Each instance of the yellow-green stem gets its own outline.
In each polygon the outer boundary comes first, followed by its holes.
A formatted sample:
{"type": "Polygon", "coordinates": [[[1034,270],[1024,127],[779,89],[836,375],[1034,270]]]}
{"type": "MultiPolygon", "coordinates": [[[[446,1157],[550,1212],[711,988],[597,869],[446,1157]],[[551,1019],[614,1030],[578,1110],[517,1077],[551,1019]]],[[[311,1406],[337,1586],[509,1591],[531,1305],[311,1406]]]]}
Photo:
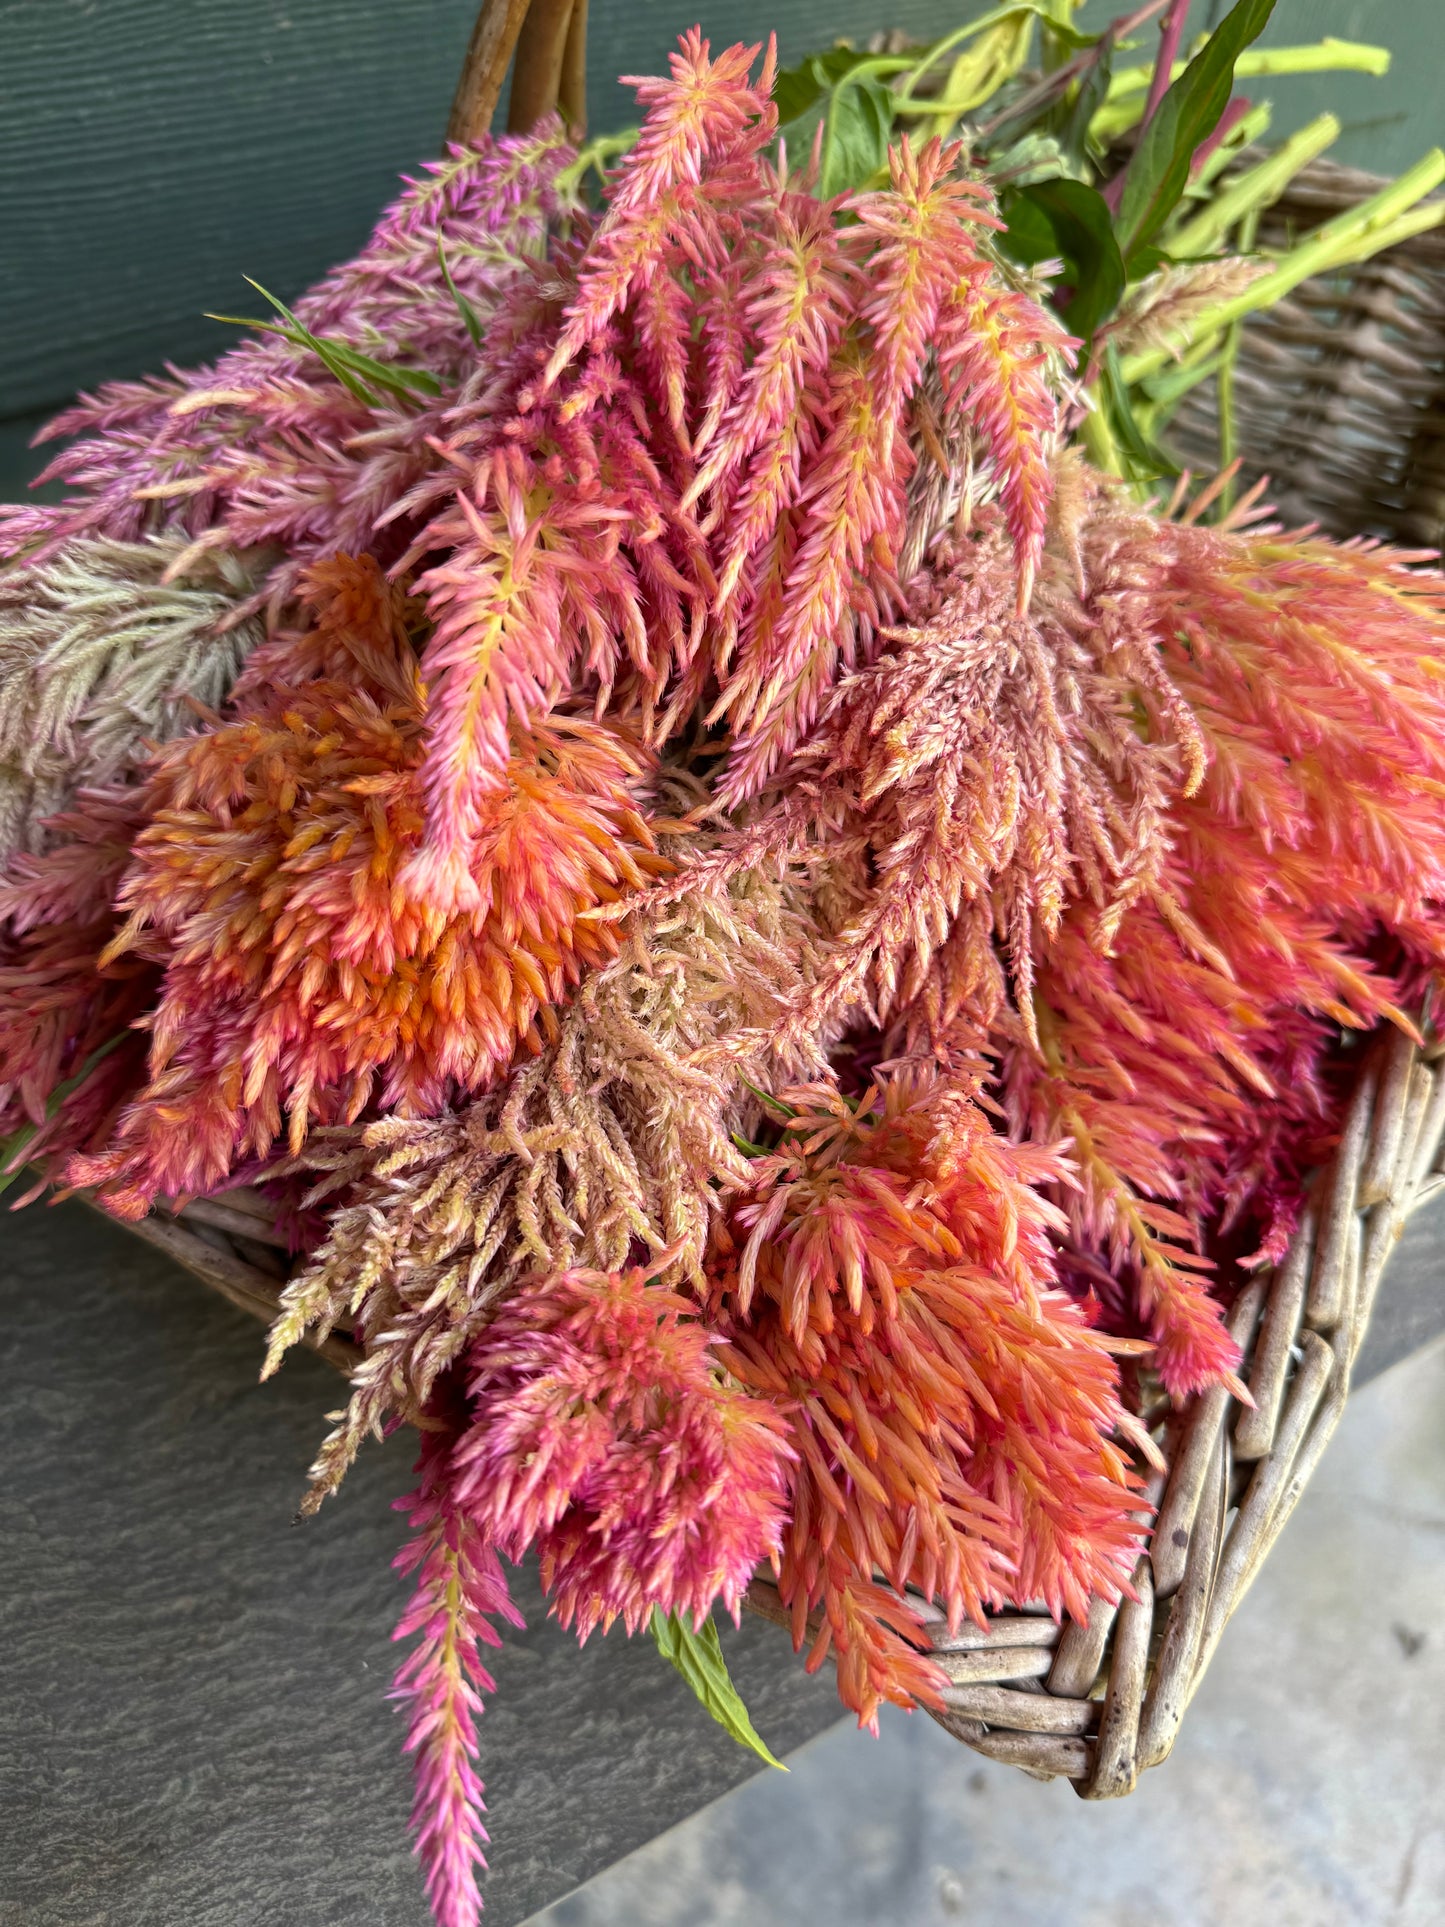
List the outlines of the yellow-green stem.
{"type": "MultiPolygon", "coordinates": [[[[1260,308],[1269,307],[1309,277],[1362,261],[1445,220],[1445,200],[1418,206],[1445,178],[1445,152],[1435,148],[1404,176],[1359,207],[1314,231],[1302,244],[1277,260],[1273,270],[1233,297],[1199,314],[1192,327],[1195,339],[1224,328],[1260,308]]],[[[1172,357],[1169,348],[1144,350],[1123,361],[1123,378],[1129,386],[1156,372],[1172,357]]]]}
{"type": "Polygon", "coordinates": [[[1079,437],[1094,467],[1106,473],[1122,477],[1124,473],[1123,463],[1100,400],[1096,397],[1095,404],[1085,416],[1079,430],[1079,437]]]}
{"type": "Polygon", "coordinates": [[[1185,223],[1169,235],[1168,251],[1178,258],[1189,258],[1213,252],[1232,226],[1276,200],[1292,179],[1331,145],[1341,132],[1341,124],[1334,114],[1325,113],[1300,130],[1264,161],[1238,177],[1194,219],[1185,223]]]}
{"type": "MultiPolygon", "coordinates": [[[[1219,462],[1222,469],[1234,462],[1238,453],[1235,412],[1235,373],[1243,322],[1237,319],[1228,329],[1218,377],[1217,398],[1219,426],[1219,462]]],[[[1259,217],[1259,208],[1252,208],[1245,216],[1240,229],[1238,252],[1246,255],[1253,250],[1259,217]]],[[[1219,515],[1222,520],[1232,511],[1237,494],[1235,478],[1231,476],[1223,486],[1219,500],[1219,515]]]]}

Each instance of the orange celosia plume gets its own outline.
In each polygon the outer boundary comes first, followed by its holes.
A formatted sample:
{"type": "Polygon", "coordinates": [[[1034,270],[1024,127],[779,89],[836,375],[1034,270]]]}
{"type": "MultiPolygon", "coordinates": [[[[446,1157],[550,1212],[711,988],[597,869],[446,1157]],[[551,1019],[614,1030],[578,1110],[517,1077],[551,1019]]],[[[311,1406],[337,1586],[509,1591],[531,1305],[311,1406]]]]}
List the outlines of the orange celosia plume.
{"type": "Polygon", "coordinates": [[[401,591],[385,586],[373,562],[339,557],[310,572],[313,629],[256,657],[226,719],[163,752],[147,782],[145,828],[116,899],[126,921],[100,962],[140,956],[164,972],[152,1029],[149,1083],[123,1115],[111,1148],[72,1165],[72,1182],[94,1184],[121,1215],[143,1212],[157,1192],[200,1193],[219,1185],[238,1161],[264,1156],[285,1126],[295,1151],[312,1121],[352,1121],[374,1100],[405,1113],[431,1110],[493,1078],[586,969],[612,953],[612,927],[586,918],[658,869],[635,795],[646,761],[614,731],[561,715],[514,736],[511,762],[478,838],[478,902],[450,915],[408,895],[397,879],[423,828],[418,776],[426,706],[401,591]]]}

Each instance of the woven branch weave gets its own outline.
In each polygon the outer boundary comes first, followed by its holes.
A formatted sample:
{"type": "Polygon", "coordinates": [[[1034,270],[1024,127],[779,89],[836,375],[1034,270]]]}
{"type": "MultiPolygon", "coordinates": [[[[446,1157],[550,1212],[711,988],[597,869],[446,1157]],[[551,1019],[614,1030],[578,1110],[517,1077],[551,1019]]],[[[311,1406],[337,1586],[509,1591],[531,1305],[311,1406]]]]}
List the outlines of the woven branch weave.
{"type": "MultiPolygon", "coordinates": [[[[1445,229],[1434,228],[1352,267],[1306,281],[1274,306],[1249,318],[1234,375],[1236,432],[1247,478],[1269,477],[1268,498],[1287,522],[1315,521],[1336,536],[1378,535],[1406,547],[1445,545],[1445,229]]],[[[1370,175],[1322,160],[1308,166],[1260,220],[1259,245],[1276,249],[1369,198],[1385,184],[1370,175]]],[[[1169,434],[1172,446],[1195,468],[1209,473],[1218,461],[1217,393],[1212,379],[1186,396],[1169,434]]]]}

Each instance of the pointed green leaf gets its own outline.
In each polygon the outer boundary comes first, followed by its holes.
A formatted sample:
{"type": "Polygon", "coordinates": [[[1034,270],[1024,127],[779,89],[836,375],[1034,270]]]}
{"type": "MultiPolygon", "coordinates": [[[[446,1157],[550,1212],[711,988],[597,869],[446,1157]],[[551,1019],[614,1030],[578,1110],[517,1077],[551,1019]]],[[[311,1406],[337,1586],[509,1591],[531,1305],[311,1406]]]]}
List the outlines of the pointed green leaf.
{"type": "Polygon", "coordinates": [[[377,406],[377,396],[337,359],[332,348],[303,325],[287,305],[248,275],[245,280],[271,303],[287,324],[290,331],[285,337],[295,345],[314,352],[337,380],[365,406],[377,406]]]}
{"type": "Polygon", "coordinates": [[[847,80],[835,90],[827,113],[822,152],[820,192],[824,199],[862,187],[886,165],[892,122],[892,106],[890,92],[872,75],[847,80]]]}
{"type": "Polygon", "coordinates": [[[293,346],[316,354],[328,371],[357,399],[370,408],[378,406],[377,388],[400,399],[414,399],[416,395],[439,396],[443,390],[439,379],[428,370],[410,368],[400,363],[383,363],[346,345],[312,333],[284,303],[248,276],[248,283],[272,303],[286,325],[250,318],[212,314],[206,317],[279,335],[293,346]]]}
{"type": "Polygon", "coordinates": [[[437,244],[438,260],[446,286],[460,314],[474,347],[481,348],[482,332],[480,322],[473,305],[456,287],[446,259],[442,238],[438,233],[437,244]]]}
{"type": "Polygon", "coordinates": [[[788,1119],[794,1119],[798,1113],[783,1101],[750,1081],[743,1073],[736,1073],[739,1082],[756,1097],[773,1110],[779,1112],[788,1119]]]}
{"type": "Polygon", "coordinates": [[[429,370],[413,368],[401,363],[382,362],[348,346],[323,337],[312,337],[313,341],[344,367],[352,370],[365,380],[403,399],[418,394],[434,397],[442,392],[441,382],[429,370]]]}
{"type": "Polygon", "coordinates": [[[1055,253],[1063,260],[1072,295],[1061,313],[1066,324],[1086,345],[1099,325],[1112,314],[1125,287],[1125,268],[1114,234],[1109,208],[1098,190],[1083,183],[1060,177],[1019,188],[1006,202],[1007,227],[1004,244],[1015,257],[1033,263],[1055,253]],[[1045,228],[1050,238],[1049,246],[1040,246],[1045,228]]]}
{"type": "Polygon", "coordinates": [[[788,124],[797,120],[817,104],[824,90],[824,83],[818,72],[816,59],[809,58],[795,68],[779,71],[772,94],[780,127],[787,128],[788,124]]]}
{"type": "Polygon", "coordinates": [[[1048,123],[1057,137],[1064,152],[1077,168],[1086,158],[1090,123],[1107,98],[1111,78],[1114,47],[1113,28],[1104,35],[1094,60],[1085,69],[1071,95],[1060,103],[1048,123]]]}
{"type": "Polygon", "coordinates": [[[1121,252],[1133,273],[1135,255],[1157,236],[1188,184],[1190,162],[1197,148],[1214,130],[1229,101],[1237,58],[1258,36],[1270,18],[1276,0],[1239,0],[1181,75],[1169,89],[1139,143],[1129,167],[1117,227],[1121,252]]]}
{"type": "Polygon", "coordinates": [[[650,1622],[650,1630],[659,1650],[685,1680],[709,1714],[739,1743],[757,1753],[767,1764],[788,1771],[774,1756],[753,1727],[747,1711],[730,1678],[715,1624],[710,1618],[700,1633],[694,1633],[676,1613],[663,1614],[655,1607],[650,1622]]]}
{"type": "Polygon", "coordinates": [[[1114,441],[1123,459],[1129,479],[1139,482],[1178,477],[1179,466],[1143,429],[1135,416],[1127,385],[1123,379],[1118,353],[1111,341],[1105,347],[1100,372],[1100,387],[1114,441]]]}

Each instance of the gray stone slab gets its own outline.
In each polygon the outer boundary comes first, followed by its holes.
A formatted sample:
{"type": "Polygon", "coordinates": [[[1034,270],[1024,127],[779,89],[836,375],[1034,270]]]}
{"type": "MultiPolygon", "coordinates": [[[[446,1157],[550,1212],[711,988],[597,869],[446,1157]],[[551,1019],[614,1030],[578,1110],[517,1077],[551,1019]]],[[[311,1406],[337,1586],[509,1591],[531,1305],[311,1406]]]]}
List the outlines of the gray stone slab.
{"type": "MultiPolygon", "coordinates": [[[[255,1383],[259,1329],[147,1248],[81,1206],[0,1216],[0,1365],[7,1389],[0,1443],[0,1927],[425,1927],[426,1915],[405,1829],[409,1794],[399,1716],[383,1697],[396,1656],[388,1637],[404,1596],[388,1565],[404,1531],[390,1501],[408,1489],[410,1450],[402,1437],[365,1452],[338,1499],[311,1523],[290,1525],[306,1467],[339,1383],[311,1356],[295,1357],[270,1386],[255,1383]]],[[[494,1846],[487,1895],[491,1927],[510,1927],[750,1776],[750,1760],[709,1723],[645,1641],[595,1640],[581,1650],[543,1616],[533,1574],[523,1572],[517,1590],[530,1624],[490,1661],[498,1683],[481,1726],[494,1846]]],[[[751,1620],[723,1637],[740,1688],[774,1750],[787,1752],[837,1719],[831,1679],[806,1677],[777,1629],[751,1620]]],[[[1418,1218],[1385,1283],[1370,1353],[1374,1369],[1445,1325],[1445,1202],[1418,1218]]]]}
{"type": "Polygon", "coordinates": [[[1445,1329],[1445,1199],[1442,1195],[1409,1219],[1383,1282],[1377,1308],[1356,1363],[1353,1382],[1361,1385],[1418,1349],[1445,1329]]]}
{"type": "MultiPolygon", "coordinates": [[[[301,1527],[290,1524],[307,1466],[340,1382],[309,1354],[257,1385],[259,1328],[119,1229],[72,1205],[0,1217],[0,1362],[7,1393],[0,1421],[0,1924],[15,1927],[423,1927],[428,1919],[407,1835],[409,1788],[400,1715],[383,1697],[398,1654],[388,1639],[405,1594],[388,1564],[405,1531],[390,1502],[409,1488],[410,1445],[401,1436],[365,1453],[335,1503],[301,1527]]],[[[752,1774],[755,1763],[708,1720],[648,1642],[596,1638],[583,1649],[543,1616],[534,1574],[522,1573],[517,1592],[529,1623],[490,1662],[498,1684],[482,1722],[493,1848],[487,1921],[508,1927],[752,1774]]],[[[753,1620],[722,1635],[739,1685],[775,1751],[788,1751],[838,1717],[831,1679],[806,1677],[777,1628],[753,1620]]]]}

